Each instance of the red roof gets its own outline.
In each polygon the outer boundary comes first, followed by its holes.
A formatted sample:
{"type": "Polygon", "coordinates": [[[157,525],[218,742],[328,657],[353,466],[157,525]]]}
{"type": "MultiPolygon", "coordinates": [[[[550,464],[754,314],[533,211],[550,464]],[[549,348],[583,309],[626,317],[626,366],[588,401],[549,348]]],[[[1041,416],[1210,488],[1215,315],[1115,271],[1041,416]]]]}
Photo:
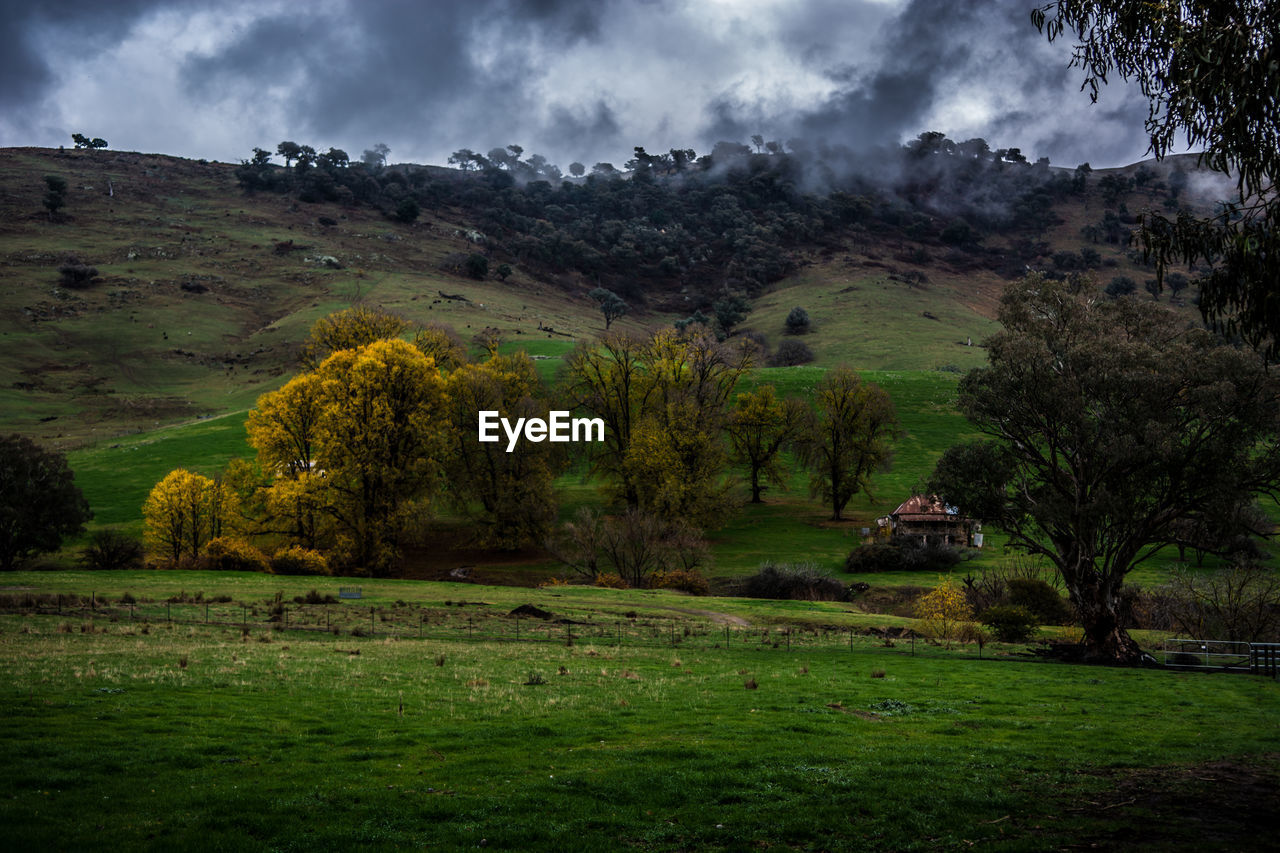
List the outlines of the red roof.
{"type": "Polygon", "coordinates": [[[948,507],[936,496],[915,495],[900,505],[891,515],[901,521],[954,521],[960,518],[958,511],[953,507],[948,507]]]}

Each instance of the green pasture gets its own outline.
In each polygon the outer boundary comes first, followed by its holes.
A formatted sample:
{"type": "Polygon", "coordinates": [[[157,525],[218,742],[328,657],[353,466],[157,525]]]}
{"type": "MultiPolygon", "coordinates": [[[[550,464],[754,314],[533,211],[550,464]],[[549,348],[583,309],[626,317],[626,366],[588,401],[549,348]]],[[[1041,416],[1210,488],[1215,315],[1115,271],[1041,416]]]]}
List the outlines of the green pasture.
{"type": "Polygon", "coordinates": [[[1274,774],[1280,731],[1270,724],[1280,685],[1261,678],[1082,667],[975,656],[972,650],[882,648],[869,641],[788,649],[770,644],[616,646],[605,642],[507,642],[373,637],[112,619],[12,614],[0,617],[0,826],[11,849],[385,849],[407,847],[531,850],[968,849],[1038,850],[1121,833],[1165,843],[1196,837],[1223,849],[1254,849],[1256,821],[1153,810],[1121,786],[1126,778],[1156,767],[1190,777],[1205,761],[1259,762],[1274,774]]]}

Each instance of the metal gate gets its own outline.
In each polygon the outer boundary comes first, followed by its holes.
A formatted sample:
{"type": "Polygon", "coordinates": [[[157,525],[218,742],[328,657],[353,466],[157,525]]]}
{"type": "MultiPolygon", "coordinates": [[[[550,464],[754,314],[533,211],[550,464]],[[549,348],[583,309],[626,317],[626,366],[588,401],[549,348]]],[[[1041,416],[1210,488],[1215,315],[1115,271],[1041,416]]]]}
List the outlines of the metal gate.
{"type": "Polygon", "coordinates": [[[1243,672],[1280,677],[1280,643],[1253,643],[1241,641],[1203,640],[1172,638],[1164,640],[1163,653],[1163,662],[1166,667],[1210,671],[1243,672]]]}

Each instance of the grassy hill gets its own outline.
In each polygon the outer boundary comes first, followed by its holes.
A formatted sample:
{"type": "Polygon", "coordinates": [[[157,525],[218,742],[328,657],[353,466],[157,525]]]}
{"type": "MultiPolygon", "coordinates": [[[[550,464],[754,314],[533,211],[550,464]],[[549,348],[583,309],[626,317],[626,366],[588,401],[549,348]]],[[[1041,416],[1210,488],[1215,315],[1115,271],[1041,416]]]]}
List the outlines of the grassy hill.
{"type": "MultiPolygon", "coordinates": [[[[154,482],[179,464],[212,474],[233,457],[248,455],[242,419],[259,394],[280,386],[296,369],[298,348],[316,319],[362,300],[397,311],[416,323],[443,322],[465,336],[496,328],[507,349],[526,349],[550,380],[573,342],[603,332],[602,319],[583,276],[515,263],[507,280],[469,278],[458,271],[457,259],[478,250],[506,259],[505,248],[472,242],[479,213],[463,204],[437,204],[412,223],[395,222],[371,206],[304,203],[287,194],[241,191],[232,165],[129,152],[8,149],[0,151],[0,347],[0,430],[21,432],[70,454],[99,524],[140,531],[140,504],[154,482]],[[59,175],[68,183],[67,203],[56,222],[41,207],[45,175],[59,175]],[[87,287],[67,287],[58,269],[71,257],[98,270],[98,278],[87,287]]],[[[712,537],[718,574],[750,572],[762,559],[809,560],[836,570],[861,530],[912,492],[929,472],[938,455],[968,429],[952,405],[957,376],[986,359],[980,342],[996,328],[993,318],[1009,257],[1029,257],[1050,270],[1067,255],[1093,247],[1099,280],[1122,274],[1143,280],[1141,261],[1123,245],[1092,241],[1081,231],[1111,206],[1157,204],[1174,162],[1094,174],[1087,190],[1052,207],[1056,225],[1035,241],[1020,232],[993,232],[964,250],[942,243],[933,231],[871,233],[856,225],[791,251],[798,269],[759,294],[736,334],[754,334],[776,348],[789,310],[799,305],[809,312],[814,328],[802,338],[816,358],[808,368],[757,368],[748,384],[774,383],[782,393],[805,394],[832,365],[854,366],[890,391],[906,429],[891,470],[851,504],[849,524],[828,525],[824,510],[808,498],[806,476],[796,470],[787,491],[773,491],[766,506],[748,506],[712,537]],[[1141,167],[1155,176],[1103,199],[1107,174],[1130,178],[1141,167]]],[[[618,324],[636,330],[669,324],[694,310],[696,298],[672,289],[634,307],[618,324]]],[[[416,557],[419,576],[432,577],[492,557],[433,544],[416,557]]],[[[529,583],[553,568],[545,553],[501,560],[490,579],[529,583]]],[[[596,500],[594,486],[571,474],[561,480],[562,512],[596,500]]]]}

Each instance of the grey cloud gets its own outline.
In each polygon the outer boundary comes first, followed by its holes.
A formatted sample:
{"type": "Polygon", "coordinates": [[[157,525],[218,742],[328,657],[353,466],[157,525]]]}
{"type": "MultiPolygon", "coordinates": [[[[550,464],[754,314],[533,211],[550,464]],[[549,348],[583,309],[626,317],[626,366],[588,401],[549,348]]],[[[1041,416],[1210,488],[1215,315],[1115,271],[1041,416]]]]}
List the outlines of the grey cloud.
{"type": "MultiPolygon", "coordinates": [[[[189,52],[172,71],[182,103],[156,105],[170,122],[213,106],[232,119],[218,139],[244,138],[237,151],[177,150],[173,153],[234,159],[284,138],[356,151],[379,140],[391,144],[394,157],[442,161],[454,148],[486,149],[515,142],[556,162],[628,159],[631,146],[709,148],[720,139],[744,141],[752,134],[864,146],[892,143],[930,129],[958,137],[975,135],[1060,162],[1089,159],[1096,164],[1141,156],[1145,104],[1122,85],[1108,86],[1102,107],[1089,109],[1061,46],[1049,47],[1028,21],[1032,0],[912,0],[898,7],[868,0],[800,0],[756,7],[706,6],[695,0],[487,0],[423,3],[404,0],[337,0],[300,8],[226,0],[179,4],[171,0],[66,0],[49,6],[0,0],[6,26],[0,32],[0,144],[57,144],[58,139],[25,137],[41,115],[58,114],[57,94],[78,84],[56,72],[115,48],[151,14],[217,7],[237,23],[189,52]],[[990,93],[997,110],[979,119],[953,107],[971,92],[990,93]],[[936,115],[947,115],[956,127],[932,126],[936,115]],[[46,55],[47,43],[67,45],[46,55]]],[[[135,145],[201,144],[188,138],[150,141],[147,128],[128,126],[135,145]]],[[[139,96],[123,85],[100,87],[104,98],[139,96]]],[[[94,132],[115,115],[107,104],[93,117],[94,132]]],[[[72,111],[62,121],[85,121],[72,111]]]]}

